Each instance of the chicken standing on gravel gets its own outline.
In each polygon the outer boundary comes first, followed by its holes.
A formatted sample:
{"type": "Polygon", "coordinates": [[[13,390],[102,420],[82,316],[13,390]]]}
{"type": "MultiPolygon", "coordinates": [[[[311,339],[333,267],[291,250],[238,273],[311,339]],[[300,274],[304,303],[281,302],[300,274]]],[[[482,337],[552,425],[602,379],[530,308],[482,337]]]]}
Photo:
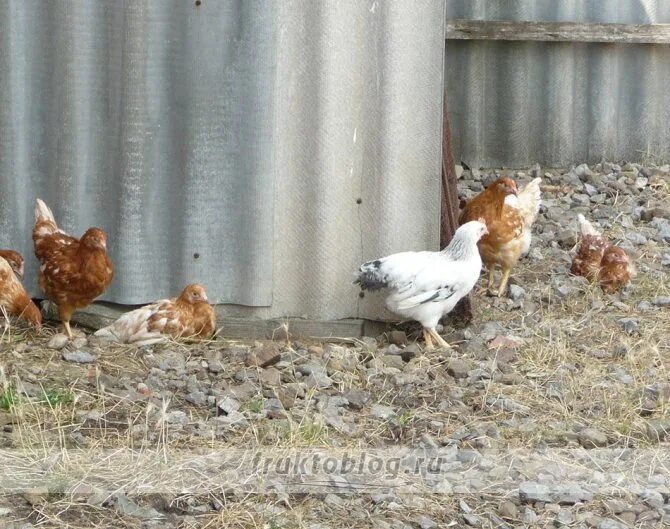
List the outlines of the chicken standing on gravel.
{"type": "Polygon", "coordinates": [[[105,292],[113,278],[113,266],[106,252],[106,234],[99,228],[89,228],[80,239],[72,237],[59,229],[52,212],[42,200],[37,198],[35,212],[35,223],[32,234],[36,256],[41,263],[39,274],[39,285],[47,297],[57,305],[60,318],[69,339],[73,337],[69,323],[72,315],[76,309],[88,306],[96,298],[105,292]]]}
{"type": "Polygon", "coordinates": [[[379,290],[387,287],[391,292],[386,300],[386,306],[394,313],[420,322],[423,327],[423,333],[426,344],[429,348],[433,347],[432,338],[442,347],[451,347],[436,331],[436,327],[441,317],[451,311],[459,300],[470,292],[480,276],[482,262],[476,244],[484,234],[488,233],[486,225],[480,221],[473,221],[460,226],[448,246],[440,252],[423,251],[419,252],[402,252],[364,263],[356,274],[359,278],[354,282],[359,284],[362,290],[379,290]]]}
{"type": "Polygon", "coordinates": [[[570,271],[573,275],[582,276],[591,282],[598,281],[603,291],[607,293],[614,293],[627,284],[636,274],[636,270],[623,249],[608,242],[583,215],[579,213],[578,218],[582,239],[576,254],[573,259],[570,271]]]}
{"type": "Polygon", "coordinates": [[[165,341],[171,336],[175,338],[186,338],[190,337],[209,338],[213,335],[216,328],[216,322],[215,311],[209,303],[204,287],[198,284],[189,284],[182,292],[178,298],[160,300],[148,305],[127,313],[122,316],[111,325],[96,331],[95,336],[111,341],[134,344],[140,346],[158,343],[165,341]]]}
{"type": "Polygon", "coordinates": [[[535,178],[519,193],[516,182],[504,176],[495,181],[464,206],[459,219],[460,225],[482,217],[488,229],[488,235],[484,236],[478,244],[481,256],[488,270],[488,288],[490,293],[494,284],[494,274],[496,263],[501,265],[503,274],[497,295],[501,296],[506,292],[508,280],[512,269],[522,255],[529,252],[531,241],[531,228],[537,217],[541,203],[540,178],[535,178]]]}

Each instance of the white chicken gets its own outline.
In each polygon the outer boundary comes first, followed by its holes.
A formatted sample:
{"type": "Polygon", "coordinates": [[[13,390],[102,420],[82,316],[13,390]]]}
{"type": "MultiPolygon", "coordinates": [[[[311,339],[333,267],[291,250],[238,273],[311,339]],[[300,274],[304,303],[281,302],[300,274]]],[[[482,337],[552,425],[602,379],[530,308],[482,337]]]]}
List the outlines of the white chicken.
{"type": "Polygon", "coordinates": [[[433,338],[440,347],[451,347],[436,331],[436,327],[441,317],[451,311],[460,299],[469,293],[476,283],[480,275],[482,263],[477,244],[480,238],[488,232],[486,225],[480,221],[471,221],[460,226],[448,246],[440,252],[423,251],[417,252],[401,252],[379,259],[367,262],[360,266],[355,283],[360,284],[361,289],[374,291],[387,288],[391,291],[386,300],[386,307],[395,314],[420,322],[423,327],[423,334],[427,347],[433,348],[433,338]]]}

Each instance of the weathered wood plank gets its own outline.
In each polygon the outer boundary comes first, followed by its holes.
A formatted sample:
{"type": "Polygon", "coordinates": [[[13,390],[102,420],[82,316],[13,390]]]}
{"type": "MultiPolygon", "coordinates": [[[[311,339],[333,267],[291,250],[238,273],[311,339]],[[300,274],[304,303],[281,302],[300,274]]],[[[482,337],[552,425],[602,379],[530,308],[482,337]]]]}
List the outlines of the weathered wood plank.
{"type": "Polygon", "coordinates": [[[454,19],[446,21],[446,40],[496,40],[519,41],[572,42],[626,43],[649,44],[670,44],[670,24],[624,24],[602,23],[552,22],[524,21],[492,21],[454,19]]]}

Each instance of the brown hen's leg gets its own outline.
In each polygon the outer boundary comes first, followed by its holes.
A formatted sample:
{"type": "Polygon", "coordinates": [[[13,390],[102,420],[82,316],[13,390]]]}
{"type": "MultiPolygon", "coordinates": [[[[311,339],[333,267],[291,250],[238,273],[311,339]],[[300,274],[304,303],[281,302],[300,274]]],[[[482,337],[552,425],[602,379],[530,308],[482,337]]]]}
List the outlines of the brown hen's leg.
{"type": "Polygon", "coordinates": [[[438,345],[439,346],[446,349],[452,349],[451,345],[447,342],[439,335],[435,329],[429,329],[428,331],[431,336],[435,339],[438,345]]]}
{"type": "Polygon", "coordinates": [[[433,345],[431,336],[428,330],[424,328],[423,331],[423,335],[427,349],[433,349],[434,347],[433,345]]]}
{"type": "Polygon", "coordinates": [[[494,280],[495,266],[493,265],[487,265],[488,271],[488,285],[487,289],[492,290],[494,285],[494,280]]]}
{"type": "Polygon", "coordinates": [[[70,307],[62,306],[58,307],[59,316],[63,324],[65,332],[69,339],[73,339],[73,335],[70,326],[70,321],[73,311],[70,307]]]}
{"type": "Polygon", "coordinates": [[[498,292],[498,297],[501,297],[506,293],[507,289],[507,285],[511,271],[511,268],[504,268],[503,270],[503,274],[498,292]]]}

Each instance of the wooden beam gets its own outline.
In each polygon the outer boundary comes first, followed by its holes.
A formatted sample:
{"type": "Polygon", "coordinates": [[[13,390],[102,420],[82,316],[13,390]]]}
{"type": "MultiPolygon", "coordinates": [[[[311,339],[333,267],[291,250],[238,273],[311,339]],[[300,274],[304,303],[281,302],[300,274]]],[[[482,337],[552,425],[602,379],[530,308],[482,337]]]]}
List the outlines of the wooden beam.
{"type": "Polygon", "coordinates": [[[446,21],[446,40],[495,40],[518,41],[571,42],[627,43],[646,44],[670,44],[670,24],[625,24],[603,23],[549,22],[523,21],[491,21],[454,19],[446,21]]]}

